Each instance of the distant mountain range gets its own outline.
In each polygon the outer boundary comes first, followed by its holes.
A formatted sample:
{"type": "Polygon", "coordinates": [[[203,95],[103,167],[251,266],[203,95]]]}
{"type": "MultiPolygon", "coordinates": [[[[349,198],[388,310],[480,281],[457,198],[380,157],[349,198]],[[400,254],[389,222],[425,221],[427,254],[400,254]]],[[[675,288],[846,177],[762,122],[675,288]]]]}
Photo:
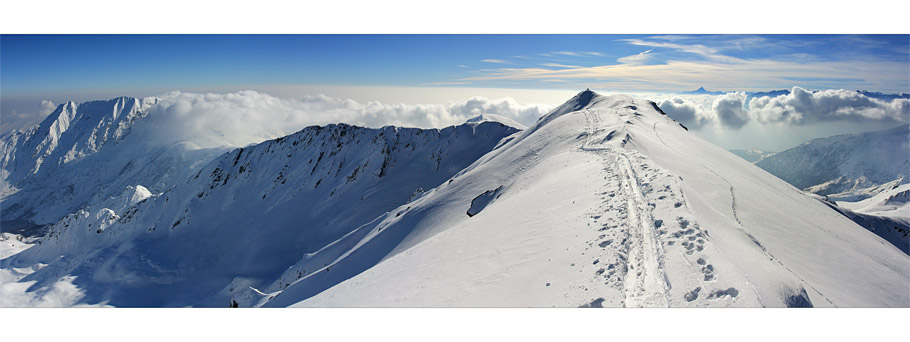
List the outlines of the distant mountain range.
{"type": "MultiPolygon", "coordinates": [[[[891,94],[864,90],[856,90],[857,93],[873,98],[889,101],[900,98],[910,98],[910,94],[906,93],[891,94]]],[[[746,101],[747,105],[750,99],[757,97],[775,97],[783,95],[789,95],[791,91],[787,89],[780,90],[776,90],[759,92],[745,92],[747,96],[746,101]]],[[[703,87],[699,87],[697,90],[691,91],[680,92],[680,94],[691,95],[722,95],[733,91],[708,91],[703,87]]]]}
{"type": "MultiPolygon", "coordinates": [[[[891,129],[857,134],[849,134],[811,140],[798,146],[761,159],[756,165],[797,187],[817,194],[837,197],[837,194],[848,192],[854,193],[865,188],[872,188],[897,180],[900,185],[910,180],[910,125],[904,124],[891,129]]],[[[868,192],[868,197],[875,194],[868,192]]]]}

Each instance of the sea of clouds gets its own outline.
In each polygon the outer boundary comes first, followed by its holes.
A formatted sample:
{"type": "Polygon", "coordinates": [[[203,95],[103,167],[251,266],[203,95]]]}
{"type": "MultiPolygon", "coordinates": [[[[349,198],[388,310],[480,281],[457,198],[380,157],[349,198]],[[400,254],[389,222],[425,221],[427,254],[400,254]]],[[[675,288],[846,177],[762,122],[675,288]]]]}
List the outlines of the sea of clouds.
{"type": "Polygon", "coordinates": [[[344,123],[375,128],[389,125],[425,128],[440,128],[460,124],[473,117],[483,114],[497,114],[524,124],[530,124],[546,113],[553,106],[538,104],[521,104],[511,98],[493,99],[477,97],[440,104],[391,104],[374,101],[362,102],[322,95],[308,96],[298,99],[284,99],[254,91],[242,91],[228,94],[206,94],[182,92],[171,92],[160,97],[158,103],[150,109],[148,117],[151,135],[165,143],[189,141],[201,147],[212,147],[225,145],[240,146],[290,134],[312,125],[325,125],[333,123],[344,123]]]}
{"type": "Polygon", "coordinates": [[[684,95],[670,96],[656,102],[667,114],[685,125],[695,128],[712,127],[736,130],[751,122],[766,124],[810,125],[816,123],[835,121],[881,121],[899,123],[910,121],[910,99],[902,98],[887,100],[870,97],[855,91],[840,89],[813,91],[798,87],[793,87],[788,95],[751,97],[742,92],[731,92],[720,96],[697,95],[684,95]]]}
{"type": "MultiPolygon", "coordinates": [[[[221,94],[174,91],[157,97],[158,103],[151,107],[145,124],[138,134],[151,141],[163,143],[187,142],[202,148],[224,146],[241,146],[287,135],[309,126],[345,123],[374,128],[389,125],[426,128],[439,128],[460,124],[473,117],[483,114],[497,114],[529,126],[559,104],[523,104],[511,98],[492,99],[480,97],[434,104],[385,103],[376,101],[362,101],[322,95],[309,95],[294,99],[281,98],[260,92],[248,90],[221,94]]],[[[654,100],[669,116],[696,131],[707,129],[737,131],[748,124],[804,126],[825,122],[910,122],[910,99],[900,98],[888,100],[870,97],[855,91],[841,89],[813,91],[794,86],[787,95],[758,97],[739,92],[713,95],[635,94],[654,100]]],[[[45,115],[54,109],[54,103],[42,100],[40,108],[45,115]]]]}

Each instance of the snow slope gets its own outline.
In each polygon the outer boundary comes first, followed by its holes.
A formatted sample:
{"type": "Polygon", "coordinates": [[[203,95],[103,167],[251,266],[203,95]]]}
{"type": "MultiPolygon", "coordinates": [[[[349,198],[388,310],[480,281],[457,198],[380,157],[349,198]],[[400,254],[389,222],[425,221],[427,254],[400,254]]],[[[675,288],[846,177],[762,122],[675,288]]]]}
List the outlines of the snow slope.
{"type": "Polygon", "coordinates": [[[198,149],[181,144],[157,146],[148,143],[147,137],[138,136],[136,130],[142,130],[149,110],[157,102],[156,98],[140,99],[122,97],[106,101],[70,102],[61,105],[40,124],[24,132],[14,131],[0,139],[0,202],[4,224],[24,230],[34,226],[52,223],[71,213],[109,197],[118,195],[129,186],[142,185],[154,192],[164,191],[176,182],[185,178],[226,149],[198,149]]]}
{"type": "MultiPolygon", "coordinates": [[[[660,111],[653,102],[620,95],[606,97],[585,90],[523,131],[486,115],[440,131],[391,127],[369,129],[342,124],[310,127],[291,135],[224,153],[160,190],[131,178],[111,177],[117,184],[54,223],[34,245],[0,261],[0,287],[8,305],[216,306],[342,306],[691,307],[910,306],[910,256],[821,202],[738,157],[696,137],[660,111]]],[[[122,140],[80,159],[85,161],[116,145],[129,146],[122,140]]],[[[16,243],[9,255],[26,247],[16,243]]]]}
{"type": "Polygon", "coordinates": [[[22,282],[35,282],[27,291],[42,291],[69,279],[84,292],[75,304],[106,304],[116,306],[207,306],[226,307],[234,293],[253,287],[264,289],[296,261],[344,236],[357,235],[356,228],[439,185],[518,130],[500,123],[487,120],[440,129],[392,128],[370,129],[346,125],[312,126],[292,135],[227,152],[160,194],[138,186],[126,188],[123,193],[71,214],[51,226],[48,234],[33,247],[0,262],[0,268],[11,269],[47,264],[23,278],[22,282]]]}
{"type": "Polygon", "coordinates": [[[842,135],[812,140],[801,145],[765,158],[755,164],[760,167],[801,189],[821,195],[837,194],[876,186],[899,179],[909,179],[910,171],[910,125],[906,124],[887,130],[851,135],[842,135]]]}
{"type": "Polygon", "coordinates": [[[604,98],[587,90],[539,120],[534,126],[485,155],[448,182],[395,209],[323,249],[304,257],[280,279],[290,283],[264,292],[235,297],[246,305],[355,307],[418,306],[616,307],[801,306],[910,306],[910,256],[804,193],[736,156],[694,136],[662,114],[650,102],[617,95],[604,98]],[[469,210],[478,198],[488,203],[469,216],[469,210]]]}
{"type": "Polygon", "coordinates": [[[904,184],[902,185],[896,185],[889,189],[884,190],[876,195],[861,201],[855,202],[837,202],[838,205],[859,213],[904,219],[910,222],[910,184],[904,184]]]}
{"type": "Polygon", "coordinates": [[[827,204],[831,205],[834,209],[891,243],[904,252],[910,255],[910,203],[910,184],[899,185],[896,181],[891,187],[880,190],[877,194],[866,199],[856,202],[825,200],[827,204]]]}

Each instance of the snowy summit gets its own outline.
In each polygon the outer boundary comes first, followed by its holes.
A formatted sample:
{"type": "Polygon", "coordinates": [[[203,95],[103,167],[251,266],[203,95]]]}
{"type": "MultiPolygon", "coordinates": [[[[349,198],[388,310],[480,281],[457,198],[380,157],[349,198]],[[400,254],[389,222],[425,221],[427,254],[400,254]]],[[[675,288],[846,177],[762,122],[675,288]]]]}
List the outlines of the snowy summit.
{"type": "MultiPolygon", "coordinates": [[[[603,96],[586,89],[526,128],[506,118],[485,114],[458,126],[428,130],[393,127],[371,129],[341,124],[310,127],[289,136],[226,152],[165,186],[147,187],[138,176],[131,178],[131,186],[59,219],[37,244],[0,261],[0,271],[29,269],[13,283],[35,282],[19,295],[36,300],[50,288],[70,288],[67,305],[289,307],[876,307],[910,307],[910,256],[822,202],[733,154],[700,139],[665,114],[654,102],[621,95],[603,96]]],[[[905,203],[904,191],[882,203],[905,203]]],[[[3,153],[23,158],[30,153],[10,151],[3,153]]],[[[125,143],[103,145],[99,153],[125,143]]],[[[152,180],[171,179],[156,172],[152,180]]],[[[69,202],[54,209],[79,206],[69,202]]],[[[21,194],[27,187],[13,184],[21,194]]],[[[17,176],[23,171],[3,169],[17,176]]]]}

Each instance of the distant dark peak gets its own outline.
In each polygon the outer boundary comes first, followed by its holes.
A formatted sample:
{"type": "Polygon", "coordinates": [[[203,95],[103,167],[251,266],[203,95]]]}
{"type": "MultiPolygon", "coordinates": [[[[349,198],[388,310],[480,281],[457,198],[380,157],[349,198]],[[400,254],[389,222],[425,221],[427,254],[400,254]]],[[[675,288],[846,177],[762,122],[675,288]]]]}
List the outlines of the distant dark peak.
{"type": "Polygon", "coordinates": [[[683,92],[682,94],[701,95],[722,95],[725,93],[721,91],[710,91],[706,90],[703,86],[701,87],[700,87],[696,90],[687,92],[683,92]]]}
{"type": "Polygon", "coordinates": [[[577,94],[573,99],[572,99],[567,103],[571,103],[578,109],[584,108],[590,104],[594,98],[599,95],[593,91],[587,89],[577,94]]]}

